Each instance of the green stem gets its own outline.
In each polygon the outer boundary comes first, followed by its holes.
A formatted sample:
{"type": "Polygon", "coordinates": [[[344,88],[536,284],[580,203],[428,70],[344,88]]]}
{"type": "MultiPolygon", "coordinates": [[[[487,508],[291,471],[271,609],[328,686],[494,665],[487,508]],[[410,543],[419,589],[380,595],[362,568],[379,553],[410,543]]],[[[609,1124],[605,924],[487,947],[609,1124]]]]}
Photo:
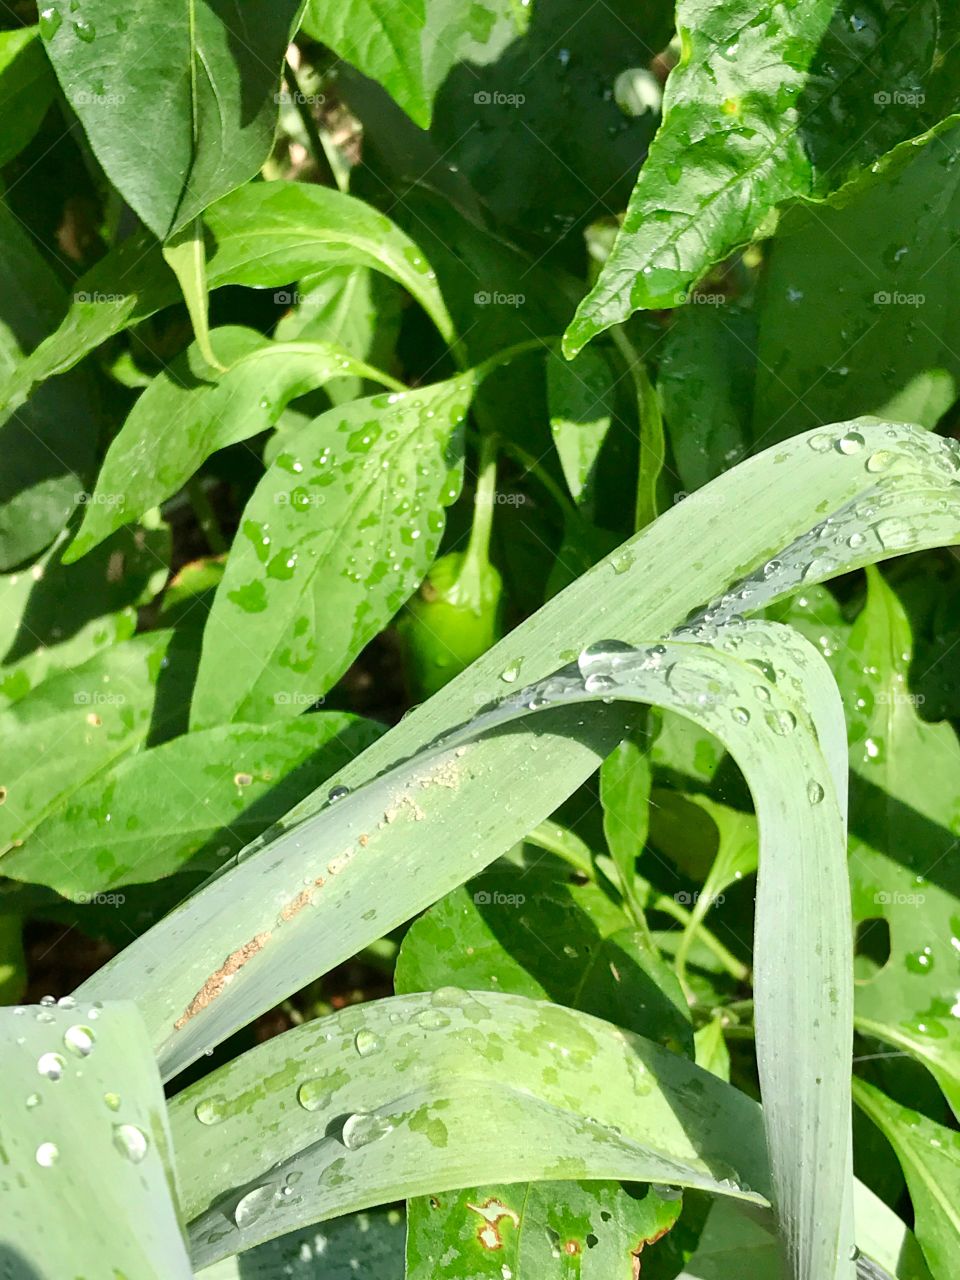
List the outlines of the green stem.
{"type": "Polygon", "coordinates": [[[199,478],[195,475],[187,482],[186,491],[200,528],[213,554],[220,555],[225,554],[230,547],[222,531],[212,506],[199,478]]]}
{"type": "MultiPolygon", "coordinates": [[[[699,931],[700,939],[733,978],[739,982],[745,982],[749,977],[749,968],[733,955],[705,925],[701,925],[699,931]]],[[[651,905],[655,909],[670,916],[686,927],[693,916],[672,898],[666,895],[659,895],[651,905]]]]}
{"type": "Polygon", "coordinates": [[[498,449],[496,437],[484,435],[480,438],[477,485],[475,490],[473,519],[469,541],[457,576],[457,580],[468,599],[477,601],[483,598],[483,584],[489,571],[489,551],[496,494],[497,454],[498,449]]]}

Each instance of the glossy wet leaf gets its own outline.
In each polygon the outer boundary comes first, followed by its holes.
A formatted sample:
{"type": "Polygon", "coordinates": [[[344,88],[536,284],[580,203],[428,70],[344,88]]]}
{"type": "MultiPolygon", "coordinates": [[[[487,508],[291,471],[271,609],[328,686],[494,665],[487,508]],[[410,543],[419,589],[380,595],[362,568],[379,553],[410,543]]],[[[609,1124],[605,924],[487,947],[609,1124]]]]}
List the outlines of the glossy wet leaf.
{"type": "Polygon", "coordinates": [[[916,1218],[916,1234],[935,1280],[948,1280],[955,1272],[957,1259],[960,1254],[960,1135],[917,1112],[901,1106],[864,1081],[855,1080],[854,1094],[857,1104],[883,1132],[894,1148],[904,1170],[916,1218]]]}
{"type": "Polygon", "coordinates": [[[759,314],[760,339],[754,433],[767,443],[824,421],[865,413],[901,418],[933,427],[956,398],[960,373],[953,337],[960,314],[952,228],[960,205],[960,133],[955,123],[935,134],[922,148],[911,148],[897,164],[846,192],[838,207],[800,208],[784,217],[765,275],[759,314]]]}
{"type": "Polygon", "coordinates": [[[303,21],[305,30],[369,77],[381,83],[421,128],[429,127],[435,96],[451,70],[461,63],[481,66],[497,57],[511,40],[526,29],[528,14],[509,0],[480,0],[468,6],[451,5],[445,0],[418,0],[411,5],[383,8],[373,0],[347,0],[346,4],[328,0],[309,0],[303,21]]]}
{"type": "Polygon", "coordinates": [[[141,745],[150,730],[156,690],[172,632],[155,632],[133,638],[107,649],[76,668],[54,676],[0,713],[0,783],[4,803],[0,807],[0,848],[5,854],[28,836],[42,820],[66,802],[73,793],[125,753],[141,745]]]}
{"type": "Polygon", "coordinates": [[[574,1273],[586,1280],[635,1280],[646,1247],[671,1229],[683,1204],[677,1192],[662,1199],[653,1187],[626,1188],[615,1182],[566,1182],[543,1182],[505,1188],[493,1185],[412,1200],[408,1207],[407,1280],[431,1280],[439,1274],[470,1276],[472,1280],[502,1280],[507,1270],[515,1280],[553,1280],[574,1273]]]}
{"type": "Polygon", "coordinates": [[[0,117],[4,122],[3,138],[0,142],[0,166],[5,165],[25,147],[40,125],[53,97],[55,84],[36,26],[0,32],[0,117]]]}
{"type": "Polygon", "coordinates": [[[221,373],[208,366],[195,343],[145,390],[108,450],[82,526],[67,556],[72,560],[85,553],[103,537],[178,491],[213,452],[263,432],[276,424],[288,402],[346,374],[375,376],[375,372],[341,348],[324,342],[271,343],[252,330],[230,327],[211,334],[215,353],[228,368],[221,373]]]}
{"type": "Polygon", "coordinates": [[[596,886],[563,882],[536,872],[504,867],[503,872],[493,868],[443,899],[411,927],[403,942],[394,979],[397,992],[428,991],[451,982],[471,990],[490,990],[548,999],[595,1015],[692,1056],[693,1042],[689,1010],[671,969],[636,930],[630,918],[596,886]]]}
{"type": "Polygon", "coordinates": [[[142,0],[121,10],[106,0],[84,0],[82,11],[65,0],[52,0],[41,16],[41,33],[66,98],[79,117],[92,148],[111,181],[154,234],[163,239],[187,225],[208,206],[255,175],[270,151],[276,126],[281,67],[299,0],[255,0],[240,7],[216,0],[211,3],[183,0],[168,4],[142,0]]]}
{"type": "Polygon", "coordinates": [[[0,1253],[11,1276],[107,1274],[135,1276],[148,1280],[189,1280],[193,1273],[179,1224],[169,1130],[162,1090],[143,1025],[132,1003],[75,1004],[68,999],[57,1004],[0,1009],[0,1034],[5,1074],[4,1157],[0,1170],[4,1212],[0,1228],[0,1253]]]}
{"type": "Polygon", "coordinates": [[[20,846],[3,857],[3,873],[15,879],[48,885],[63,896],[81,902],[125,884],[151,882],[183,870],[213,872],[297,802],[379,736],[378,727],[346,712],[318,712],[268,730],[256,725],[227,725],[181,736],[154,748],[127,756],[80,788],[20,846]]]}
{"type": "Polygon", "coordinates": [[[442,511],[460,492],[461,427],[475,386],[475,375],[470,374],[414,392],[376,396],[333,408],[287,440],[246,507],[204,635],[204,647],[192,711],[193,723],[201,727],[230,719],[258,721],[287,717],[323,696],[365,645],[393,616],[415,588],[435,557],[444,523],[442,511]]]}
{"type": "Polygon", "coordinates": [[[763,1205],[767,1177],[759,1109],[748,1097],[676,1056],[587,1015],[519,997],[446,988],[438,993],[383,1000],[310,1023],[243,1057],[176,1097],[170,1114],[195,1262],[200,1264],[310,1221],[403,1196],[439,1194],[470,1180],[481,1185],[545,1179],[595,1178],[603,1167],[616,1177],[704,1186],[763,1205]],[[704,1132],[696,1118],[710,1113],[714,1123],[704,1132]]]}
{"type": "MultiPolygon", "coordinates": [[[[209,239],[207,277],[210,290],[232,283],[280,290],[279,308],[287,309],[289,295],[280,288],[314,271],[332,265],[363,266],[384,273],[403,285],[430,315],[449,344],[454,342],[453,327],[427,260],[412,239],[387,218],[355,198],[327,188],[278,181],[250,184],[215,203],[203,216],[209,239]]],[[[70,309],[60,326],[12,371],[3,389],[3,403],[17,405],[35,384],[69,369],[109,337],[179,299],[177,284],[160,251],[146,236],[135,236],[121,244],[77,282],[70,309]]]]}
{"type": "Polygon", "coordinates": [[[640,174],[616,242],[596,285],[581,305],[564,341],[571,356],[595,335],[638,310],[679,306],[707,269],[752,239],[776,207],[795,197],[825,195],[906,138],[922,132],[955,107],[956,95],[949,85],[957,54],[952,18],[942,28],[939,3],[929,0],[904,13],[892,3],[861,9],[822,0],[799,6],[784,0],[758,10],[750,4],[715,5],[706,0],[686,0],[677,7],[680,57],[665,90],[663,123],[640,174]],[[931,81],[929,108],[924,93],[901,88],[913,78],[931,81]],[[897,23],[898,40],[887,39],[891,23],[897,23]]]}
{"type": "Polygon", "coordinates": [[[960,1105],[960,1060],[956,1009],[960,966],[955,938],[960,937],[960,884],[953,854],[960,829],[960,746],[952,725],[925,723],[907,680],[912,652],[911,628],[896,594],[877,573],[872,573],[866,605],[855,622],[836,666],[849,724],[851,772],[851,877],[854,911],[863,940],[885,920],[889,929],[890,955],[885,965],[858,983],[856,1009],[859,1029],[915,1056],[931,1070],[956,1112],[960,1105]]]}

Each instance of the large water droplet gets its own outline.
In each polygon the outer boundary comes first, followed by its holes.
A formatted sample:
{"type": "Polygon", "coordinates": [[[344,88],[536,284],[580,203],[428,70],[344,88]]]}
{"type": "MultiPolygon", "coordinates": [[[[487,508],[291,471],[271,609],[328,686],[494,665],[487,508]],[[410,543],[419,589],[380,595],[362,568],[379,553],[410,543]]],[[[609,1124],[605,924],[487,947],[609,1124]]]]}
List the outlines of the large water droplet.
{"type": "Polygon", "coordinates": [[[243,1196],[237,1204],[234,1210],[234,1220],[238,1228],[242,1229],[252,1224],[262,1217],[274,1200],[275,1189],[273,1184],[264,1184],[254,1188],[243,1196]]]}
{"type": "Polygon", "coordinates": [[[519,676],[522,663],[522,658],[512,661],[500,674],[500,679],[507,683],[514,683],[519,676]]]}
{"type": "Polygon", "coordinates": [[[360,1056],[365,1057],[369,1056],[377,1052],[381,1047],[381,1042],[378,1036],[372,1031],[363,1027],[356,1034],[354,1040],[356,1050],[360,1056]]]}
{"type": "Polygon", "coordinates": [[[149,1142],[147,1137],[141,1129],[131,1124],[122,1124],[114,1126],[113,1134],[113,1144],[117,1151],[132,1163],[138,1164],[144,1159],[148,1152],[149,1142]]]}
{"type": "Polygon", "coordinates": [[[86,1057],[92,1052],[95,1040],[94,1034],[90,1028],[80,1025],[73,1025],[64,1033],[64,1042],[67,1048],[78,1057],[86,1057]]]}
{"type": "Polygon", "coordinates": [[[820,783],[815,780],[809,780],[807,788],[808,801],[812,805],[816,805],[822,802],[825,794],[824,789],[820,783]]]}
{"type": "Polygon", "coordinates": [[[836,443],[836,447],[838,451],[846,455],[852,455],[857,453],[864,447],[865,441],[864,437],[859,431],[849,431],[839,438],[836,443]]]}
{"type": "Polygon", "coordinates": [[[394,1126],[388,1119],[375,1114],[356,1113],[349,1116],[343,1126],[341,1137],[344,1146],[351,1150],[355,1150],[381,1139],[391,1132],[394,1126]]]}
{"type": "Polygon", "coordinates": [[[39,1074],[52,1081],[60,1081],[66,1065],[65,1059],[59,1054],[50,1052],[42,1055],[38,1060],[37,1067],[39,1074]]]}
{"type": "Polygon", "coordinates": [[[225,1100],[220,1094],[200,1100],[195,1109],[196,1118],[205,1125],[215,1125],[224,1119],[226,1113],[225,1106],[225,1100]]]}
{"type": "Polygon", "coordinates": [[[46,1168],[52,1167],[59,1159],[60,1152],[56,1144],[52,1142],[44,1142],[37,1147],[35,1155],[37,1164],[46,1168]]]}
{"type": "Polygon", "coordinates": [[[779,736],[786,736],[794,730],[797,722],[795,717],[790,711],[784,710],[775,711],[770,709],[765,715],[766,721],[770,728],[779,736]]]}
{"type": "Polygon", "coordinates": [[[298,1090],[297,1096],[299,1104],[308,1111],[314,1111],[322,1109],[327,1103],[329,1099],[329,1090],[321,1080],[311,1080],[303,1083],[298,1090]]]}

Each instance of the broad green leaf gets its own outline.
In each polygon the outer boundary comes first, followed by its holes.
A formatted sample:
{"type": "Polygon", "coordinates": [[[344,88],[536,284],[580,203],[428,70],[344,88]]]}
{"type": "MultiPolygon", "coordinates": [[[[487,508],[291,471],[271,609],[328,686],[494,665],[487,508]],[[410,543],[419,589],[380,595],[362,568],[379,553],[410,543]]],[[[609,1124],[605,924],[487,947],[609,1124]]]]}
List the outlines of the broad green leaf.
{"type": "Polygon", "coordinates": [[[735,465],[748,454],[750,439],[750,412],[757,373],[755,319],[745,308],[723,302],[716,305],[689,305],[675,314],[663,343],[657,385],[679,486],[676,502],[735,465]]]}
{"type": "Polygon", "coordinates": [[[48,885],[64,897],[80,902],[124,884],[152,882],[182,870],[214,870],[379,736],[377,727],[346,712],[324,712],[307,715],[269,731],[254,725],[226,725],[179,737],[150,750],[128,755],[71,794],[69,801],[2,859],[3,873],[15,879],[48,885]]]}
{"type": "Polygon", "coordinates": [[[231,367],[220,374],[205,361],[196,342],[151,384],[140,397],[108,451],[81,528],[66,557],[68,562],[81,556],[109,533],[177,492],[212,453],[274,427],[288,402],[346,373],[376,379],[377,373],[339,347],[323,342],[272,343],[250,329],[232,327],[215,330],[211,335],[218,359],[231,367]]]}
{"type": "MultiPolygon", "coordinates": [[[[325,342],[337,344],[377,368],[389,369],[394,361],[394,348],[400,328],[402,296],[395,283],[369,268],[340,265],[311,275],[300,281],[298,294],[289,295],[289,301],[297,304],[278,323],[274,335],[279,342],[325,342]]],[[[363,395],[362,379],[347,375],[326,386],[326,393],[334,403],[344,403],[363,395]]]]}
{"type": "Polygon", "coordinates": [[[615,1182],[541,1182],[505,1188],[493,1185],[411,1200],[408,1207],[407,1280],[431,1280],[440,1275],[469,1277],[473,1280],[503,1280],[507,1272],[516,1280],[558,1280],[573,1273],[584,1280],[635,1280],[646,1247],[669,1231],[681,1210],[681,1197],[675,1193],[662,1199],[652,1187],[628,1189],[615,1182]]]}
{"type": "Polygon", "coordinates": [[[0,1033],[5,1079],[5,1106],[0,1187],[5,1204],[0,1229],[0,1254],[11,1277],[135,1276],[140,1280],[189,1280],[193,1275],[178,1219],[169,1130],[161,1086],[141,1019],[132,1004],[78,1005],[69,1001],[0,1010],[0,1033]]]}
{"type": "MultiPolygon", "coordinates": [[[[15,408],[0,413],[0,448],[4,461],[0,483],[0,570],[6,570],[30,560],[52,542],[85,491],[88,471],[92,468],[99,432],[98,412],[91,383],[85,373],[77,372],[60,384],[39,389],[28,401],[23,396],[15,408]]],[[[15,216],[0,202],[0,381],[15,376],[26,355],[61,318],[67,302],[61,284],[15,216]]]]}
{"type": "MultiPolygon", "coordinates": [[[[456,343],[453,327],[429,264],[413,240],[386,217],[357,199],[326,188],[279,181],[250,184],[215,203],[203,216],[211,244],[206,268],[209,289],[231,284],[278,288],[328,265],[363,266],[384,273],[405,287],[430,315],[448,345],[456,343]]],[[[123,242],[77,282],[69,312],[58,329],[12,371],[1,395],[6,405],[18,405],[36,384],[67,370],[111,336],[178,300],[177,283],[156,245],[144,235],[123,242]]]]}
{"type": "Polygon", "coordinates": [[[4,121],[3,135],[0,139],[0,167],[4,166],[26,146],[40,125],[53,97],[54,80],[40,40],[38,27],[25,27],[0,33],[0,117],[4,121]]]}
{"type": "Polygon", "coordinates": [[[453,982],[468,989],[497,991],[551,1000],[598,1016],[657,1042],[693,1055],[693,1042],[689,1011],[672,971],[634,926],[630,918],[593,884],[579,885],[516,868],[492,869],[440,901],[410,928],[401,947],[394,979],[397,992],[428,991],[453,982]]]}
{"type": "Polygon", "coordinates": [[[345,1216],[271,1241],[235,1257],[227,1258],[197,1274],[197,1280],[319,1280],[404,1280],[404,1217],[397,1209],[345,1216]]]}
{"type": "Polygon", "coordinates": [[[818,0],[802,5],[782,0],[761,10],[742,1],[718,6],[709,0],[681,0],[677,13],[681,57],[665,88],[663,123],[643,167],[611,255],[566,334],[565,349],[571,357],[598,333],[638,310],[680,306],[707,269],[753,238],[776,208],[793,197],[825,195],[903,140],[924,131],[955,107],[956,31],[952,17],[943,24],[938,0],[923,0],[906,12],[892,0],[886,0],[864,15],[848,5],[818,0]],[[930,107],[922,110],[926,93],[914,91],[914,102],[903,108],[910,80],[931,82],[930,107]]]}
{"type": "Polygon", "coordinates": [[[890,959],[878,974],[857,984],[856,1010],[859,1029],[917,1057],[933,1073],[955,1111],[960,1111],[960,1039],[956,1030],[960,967],[954,938],[960,937],[960,883],[954,853],[960,830],[960,745],[951,725],[924,722],[906,679],[913,651],[910,625],[896,595],[877,572],[871,572],[866,605],[850,631],[847,646],[834,662],[848,717],[852,779],[850,869],[855,919],[866,922],[886,919],[890,935],[890,959]]]}
{"type": "Polygon", "coordinates": [[[0,713],[0,783],[3,803],[0,807],[0,851],[4,854],[15,848],[50,814],[63,805],[76,790],[95,777],[120,756],[142,744],[150,730],[157,685],[172,632],[151,632],[107,649],[80,666],[49,679],[0,713]]]}
{"type": "Polygon", "coordinates": [[[309,0],[303,21],[304,29],[372,79],[381,83],[421,129],[430,126],[434,100],[441,86],[458,63],[470,63],[474,68],[496,60],[510,42],[526,29],[528,14],[515,0],[476,0],[469,7],[445,0],[417,0],[412,4],[383,7],[374,0],[309,0]]]}
{"type": "Polygon", "coordinates": [[[170,1116],[195,1265],[204,1264],[300,1225],[403,1196],[440,1195],[451,1188],[525,1181],[618,1178],[697,1186],[763,1206],[768,1179],[759,1108],[746,1095],[656,1045],[581,1013],[520,997],[447,988],[430,995],[404,996],[356,1007],[302,1026],[230,1063],[172,1100],[170,1116]]]}
{"type": "Polygon", "coordinates": [[[960,209],[960,125],[951,121],[922,147],[909,149],[903,162],[851,189],[835,207],[801,206],[783,218],[764,276],[759,315],[760,334],[754,433],[765,444],[826,421],[866,413],[899,418],[932,427],[958,396],[960,365],[953,337],[960,319],[960,285],[951,230],[960,209]]]}
{"type": "Polygon", "coordinates": [[[864,1080],[854,1079],[854,1097],[857,1104],[888,1138],[902,1165],[913,1204],[918,1239],[935,1280],[950,1280],[955,1274],[960,1251],[960,1135],[917,1112],[900,1106],[864,1080]]]}
{"type": "Polygon", "coordinates": [[[271,150],[277,116],[281,66],[299,5],[298,0],[254,0],[239,7],[219,1],[178,0],[173,5],[143,0],[119,13],[108,0],[86,0],[82,12],[65,0],[53,0],[42,16],[41,33],[65,95],[79,117],[93,150],[111,181],[154,234],[163,239],[185,227],[208,206],[255,175],[271,150]]]}
{"type": "Polygon", "coordinates": [[[463,421],[479,375],[474,372],[415,392],[375,396],[329,410],[286,442],[246,506],[207,625],[191,722],[198,727],[232,719],[256,722],[289,716],[323,696],[365,645],[398,610],[424,576],[436,553],[444,525],[442,510],[459,494],[463,421]]]}
{"type": "Polygon", "coordinates": [[[606,357],[599,351],[589,351],[573,362],[566,362],[552,352],[547,359],[547,378],[551,430],[570,492],[579,505],[592,505],[592,482],[598,455],[613,421],[614,407],[614,377],[606,357]]]}

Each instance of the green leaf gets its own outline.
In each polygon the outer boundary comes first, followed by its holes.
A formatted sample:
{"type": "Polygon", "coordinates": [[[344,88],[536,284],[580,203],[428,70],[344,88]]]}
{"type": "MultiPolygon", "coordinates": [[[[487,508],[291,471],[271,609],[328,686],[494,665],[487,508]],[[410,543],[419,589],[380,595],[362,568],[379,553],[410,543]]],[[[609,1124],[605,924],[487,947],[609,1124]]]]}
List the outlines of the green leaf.
{"type": "Polygon", "coordinates": [[[652,779],[650,748],[655,733],[651,729],[646,732],[638,730],[623,740],[604,762],[600,771],[600,797],[603,810],[603,829],[607,844],[618,872],[621,891],[636,914],[638,903],[636,892],[636,864],[645,847],[649,828],[649,808],[652,779]]]}
{"type": "Polygon", "coordinates": [[[763,1206],[767,1177],[759,1109],[747,1096],[664,1049],[584,1014],[519,997],[450,989],[379,1001],[306,1024],[241,1057],[176,1096],[169,1109],[195,1266],[298,1226],[401,1196],[434,1195],[466,1185],[616,1177],[697,1186],[763,1206]]]}
{"type": "Polygon", "coordinates": [[[848,715],[851,773],[851,878],[855,919],[862,922],[888,922],[891,956],[881,970],[857,985],[856,1012],[859,1029],[917,1057],[932,1072],[956,1112],[960,1113],[960,1057],[955,1028],[958,993],[955,937],[960,936],[960,880],[953,855],[960,832],[960,747],[953,726],[922,721],[907,680],[913,645],[909,622],[897,597],[878,572],[870,572],[867,601],[834,665],[848,715]]]}
{"type": "Polygon", "coordinates": [[[218,358],[231,366],[220,375],[206,362],[196,342],[157,377],[140,397],[108,451],[82,526],[65,557],[68,563],[80,557],[111,532],[177,492],[212,453],[274,427],[289,401],[347,373],[376,379],[377,373],[339,347],[322,342],[271,343],[253,330],[228,326],[211,334],[218,358]]]}
{"type": "Polygon", "coordinates": [[[120,756],[142,744],[150,730],[157,683],[173,632],[155,632],[135,637],[98,654],[83,665],[49,679],[0,713],[0,781],[3,803],[0,807],[0,850],[5,855],[32,832],[43,819],[63,805],[78,788],[96,776],[120,756]]]}
{"type": "Polygon", "coordinates": [[[558,1280],[573,1273],[585,1280],[636,1280],[638,1266],[642,1267],[644,1248],[671,1229],[682,1207],[679,1194],[662,1199],[652,1187],[628,1189],[615,1182],[567,1182],[542,1182],[512,1187],[490,1186],[472,1188],[447,1195],[415,1198],[408,1205],[407,1280],[431,1280],[440,1275],[469,1277],[473,1280],[502,1280],[508,1271],[515,1280],[558,1280]]]}
{"type": "Polygon", "coordinates": [[[908,149],[899,163],[842,194],[835,208],[798,207],[783,218],[764,275],[759,316],[760,333],[754,435],[766,443],[830,420],[863,414],[900,418],[933,427],[958,395],[960,367],[953,336],[960,321],[960,285],[951,230],[960,210],[960,125],[952,120],[921,147],[908,149]]]}
{"type": "Polygon", "coordinates": [[[213,872],[302,798],[379,736],[379,727],[345,712],[323,712],[302,717],[270,731],[254,725],[226,725],[179,737],[150,750],[128,755],[80,788],[19,847],[8,852],[1,862],[5,876],[49,886],[62,896],[81,903],[124,884],[151,882],[184,870],[213,872]]]}
{"type": "Polygon", "coordinates": [[[303,1229],[217,1263],[197,1274],[197,1280],[277,1280],[288,1277],[298,1280],[404,1280],[404,1217],[397,1209],[344,1216],[321,1226],[303,1229]]]}
{"type": "Polygon", "coordinates": [[[4,123],[3,135],[0,139],[0,167],[4,166],[24,148],[41,124],[52,99],[55,83],[36,26],[0,32],[0,116],[4,123]]]}
{"type": "Polygon", "coordinates": [[[206,268],[206,253],[202,220],[198,215],[166,242],[163,248],[164,259],[177,277],[192,324],[197,347],[208,365],[217,370],[223,371],[210,342],[208,291],[206,268]]]}
{"type": "Polygon", "coordinates": [[[606,357],[599,351],[584,352],[575,362],[567,362],[551,352],[547,361],[547,379],[551,429],[568,487],[577,504],[592,506],[592,482],[598,455],[613,421],[614,409],[614,378],[606,357]]]}
{"type": "Polygon", "coordinates": [[[525,30],[528,16],[514,0],[476,0],[467,7],[444,0],[417,0],[413,5],[382,6],[375,0],[309,0],[303,22],[304,29],[370,78],[381,83],[421,129],[429,128],[436,94],[453,68],[462,62],[481,66],[496,59],[510,41],[525,30]]]}
{"type": "Polygon", "coordinates": [[[40,23],[47,50],[66,96],[80,119],[93,150],[111,181],[157,237],[164,239],[185,227],[208,206],[255,175],[269,154],[276,126],[281,67],[299,0],[257,0],[240,7],[220,1],[179,0],[173,5],[144,0],[120,14],[108,0],[87,0],[81,13],[72,9],[68,0],[52,0],[40,23]]]}
{"type": "MultiPolygon", "coordinates": [[[[404,286],[429,314],[448,345],[455,345],[454,330],[432,271],[417,245],[389,219],[353,197],[322,187],[278,181],[252,184],[232,193],[207,210],[203,218],[211,244],[206,265],[209,289],[239,283],[257,288],[280,287],[326,266],[363,266],[383,273],[404,286]]],[[[18,405],[36,384],[65,371],[114,334],[178,300],[176,281],[160,250],[147,236],[134,236],[121,244],[77,282],[70,310],[58,329],[12,372],[2,394],[6,405],[18,405]]]]}
{"type": "Polygon", "coordinates": [[[415,589],[436,554],[443,528],[442,508],[456,498],[460,485],[461,427],[479,375],[472,373],[415,392],[376,396],[331,409],[288,440],[247,504],[207,626],[192,713],[193,725],[209,725],[232,719],[260,722],[292,714],[320,698],[415,589]]]}
{"type": "Polygon", "coordinates": [[[676,979],[655,948],[635,930],[628,916],[595,885],[580,885],[516,868],[493,869],[441,900],[409,930],[402,945],[395,974],[396,992],[429,991],[452,981],[468,989],[506,992],[541,999],[547,997],[571,1008],[583,1010],[693,1056],[693,1040],[689,1011],[676,979]]]}
{"type": "MultiPolygon", "coordinates": [[[[0,485],[0,570],[6,570],[32,559],[55,539],[85,490],[87,472],[92,468],[99,430],[97,406],[88,376],[79,372],[57,385],[42,388],[26,402],[23,396],[13,411],[0,413],[0,447],[4,460],[0,485]]],[[[0,202],[0,380],[16,376],[24,357],[63,316],[65,300],[62,286],[16,217],[0,202]]]]}
{"type": "Polygon", "coordinates": [[[0,1035],[8,1103],[5,1112],[0,1187],[6,1207],[0,1227],[0,1253],[11,1276],[125,1275],[151,1280],[190,1280],[193,1274],[180,1228],[170,1156],[171,1143],[162,1090],[142,1023],[133,1004],[78,1005],[70,1001],[0,1010],[0,1035]]]}
{"type": "Polygon", "coordinates": [[[892,0],[865,16],[827,0],[801,5],[782,0],[762,10],[741,1],[720,6],[708,0],[681,0],[676,17],[682,49],[665,91],[663,123],[643,167],[611,255],[568,330],[564,348],[571,357],[598,333],[638,310],[680,306],[706,270],[752,239],[777,207],[793,197],[825,195],[907,137],[922,133],[955,106],[956,32],[952,18],[943,29],[939,2],[924,0],[906,12],[892,0]],[[903,84],[931,81],[930,108],[902,107],[903,84]]]}
{"type": "Polygon", "coordinates": [[[884,1133],[896,1152],[904,1171],[914,1208],[917,1236],[935,1280],[952,1280],[960,1254],[960,1135],[917,1112],[899,1105],[864,1080],[854,1079],[854,1097],[857,1104],[884,1133]]]}

